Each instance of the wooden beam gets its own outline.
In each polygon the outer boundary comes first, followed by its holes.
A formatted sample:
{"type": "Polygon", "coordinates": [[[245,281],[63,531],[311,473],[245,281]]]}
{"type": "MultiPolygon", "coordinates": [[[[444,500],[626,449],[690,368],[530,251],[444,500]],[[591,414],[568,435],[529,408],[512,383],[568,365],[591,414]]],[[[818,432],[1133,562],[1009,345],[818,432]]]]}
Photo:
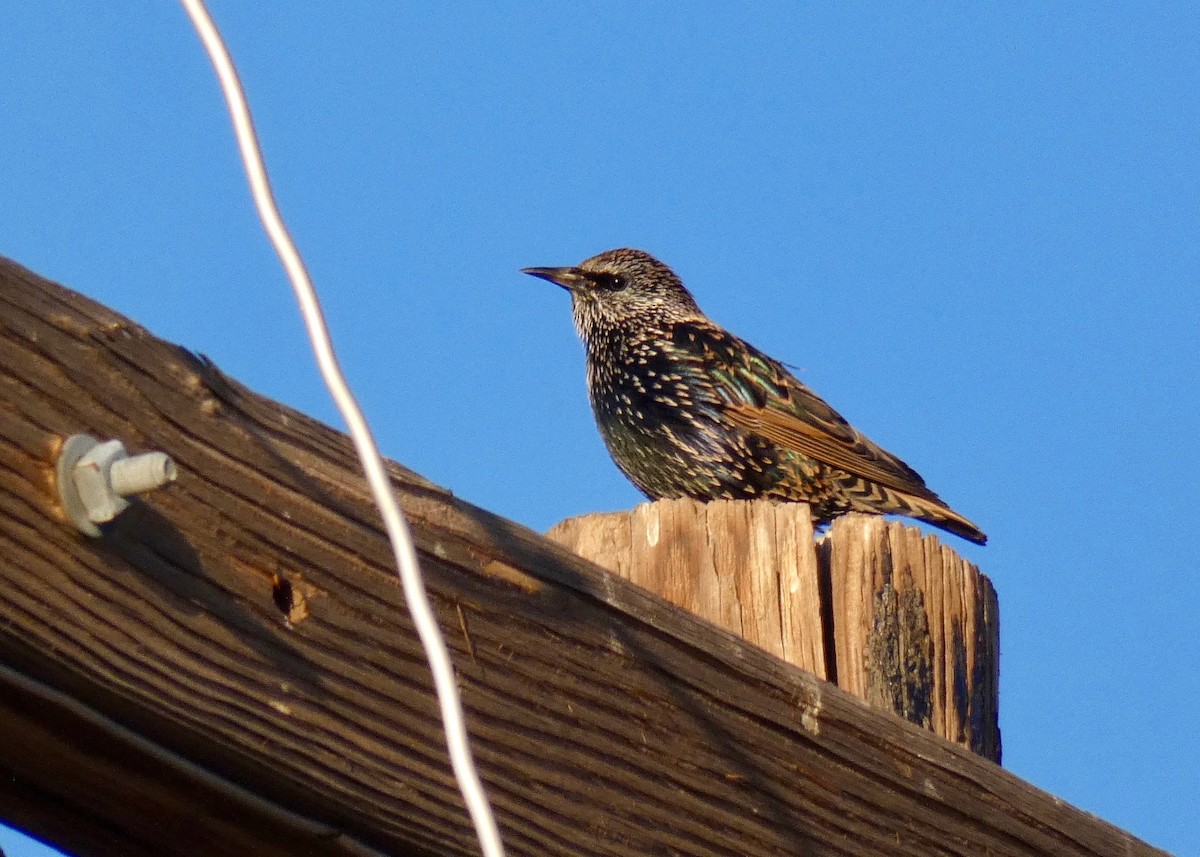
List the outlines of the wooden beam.
{"type": "MultiPolygon", "coordinates": [[[[449,769],[424,661],[390,566],[390,554],[345,436],[240,386],[200,358],[157,339],[129,320],[7,262],[0,262],[0,761],[0,815],[81,854],[320,854],[466,855],[478,853],[449,769]],[[78,430],[171,454],[180,469],[179,482],[138,502],[94,541],[65,526],[54,498],[51,469],[60,439],[78,430]]],[[[1026,855],[1139,857],[1163,852],[1024,783],[991,763],[860,701],[601,570],[526,529],[463,502],[401,467],[393,470],[461,683],[476,752],[511,855],[1026,855]]]]}

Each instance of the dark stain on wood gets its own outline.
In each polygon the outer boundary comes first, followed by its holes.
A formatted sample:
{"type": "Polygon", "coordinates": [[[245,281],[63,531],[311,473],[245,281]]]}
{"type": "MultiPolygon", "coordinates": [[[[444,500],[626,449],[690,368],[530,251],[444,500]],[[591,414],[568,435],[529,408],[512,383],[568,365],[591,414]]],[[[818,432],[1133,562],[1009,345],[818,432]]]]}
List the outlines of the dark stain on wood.
{"type": "Polygon", "coordinates": [[[932,675],[932,648],[923,597],[920,591],[912,588],[899,591],[888,580],[875,595],[873,621],[865,650],[868,679],[867,701],[885,710],[893,710],[909,721],[925,728],[931,728],[933,682],[932,675]]]}

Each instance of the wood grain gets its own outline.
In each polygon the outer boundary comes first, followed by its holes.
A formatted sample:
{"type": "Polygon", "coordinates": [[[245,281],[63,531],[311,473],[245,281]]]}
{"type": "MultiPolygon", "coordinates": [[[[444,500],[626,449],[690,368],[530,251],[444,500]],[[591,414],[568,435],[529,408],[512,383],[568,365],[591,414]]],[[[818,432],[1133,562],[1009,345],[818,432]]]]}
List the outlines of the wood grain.
{"type": "Polygon", "coordinates": [[[808,508],[804,504],[745,501],[698,502],[686,498],[645,503],[630,511],[584,515],[562,521],[546,533],[549,538],[700,617],[821,678],[825,678],[882,711],[892,712],[999,763],[1001,750],[998,711],[999,632],[997,595],[986,577],[933,536],[923,536],[916,528],[869,515],[845,515],[815,544],[808,508]]]}
{"type": "MultiPolygon", "coordinates": [[[[0,816],[80,855],[309,854],[469,855],[478,852],[449,769],[425,662],[390,565],[390,553],[345,436],[237,384],[200,358],[160,340],[119,315],[7,262],[0,262],[0,804],[0,816]],[[94,541],[63,524],[49,476],[60,439],[76,431],[121,438],[131,450],[165,450],[180,467],[178,482],[139,501],[94,541]]],[[[1147,855],[1163,853],[953,745],[888,715],[621,580],[522,527],[457,500],[448,492],[397,466],[393,470],[461,685],[478,760],[511,855],[1147,855]]]]}
{"type": "Polygon", "coordinates": [[[581,516],[560,522],[547,533],[547,537],[698,616],[819,677],[828,678],[821,614],[820,588],[811,520],[806,505],[767,502],[721,501],[702,503],[685,498],[643,504],[630,511],[581,516]]]}
{"type": "Polygon", "coordinates": [[[1000,761],[1001,745],[998,718],[999,682],[999,611],[996,593],[989,579],[937,539],[912,527],[857,513],[836,520],[821,543],[821,565],[830,571],[834,643],[838,685],[882,710],[890,710],[994,761],[1000,761]]]}

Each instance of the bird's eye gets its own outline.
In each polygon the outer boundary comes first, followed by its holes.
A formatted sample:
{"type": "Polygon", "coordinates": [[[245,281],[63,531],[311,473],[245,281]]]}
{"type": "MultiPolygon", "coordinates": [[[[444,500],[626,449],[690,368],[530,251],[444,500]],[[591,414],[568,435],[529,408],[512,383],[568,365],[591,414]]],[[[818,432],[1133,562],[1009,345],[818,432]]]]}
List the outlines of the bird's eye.
{"type": "Polygon", "coordinates": [[[624,276],[605,272],[605,273],[594,274],[592,278],[597,288],[607,291],[616,291],[625,288],[627,284],[627,280],[624,276]]]}

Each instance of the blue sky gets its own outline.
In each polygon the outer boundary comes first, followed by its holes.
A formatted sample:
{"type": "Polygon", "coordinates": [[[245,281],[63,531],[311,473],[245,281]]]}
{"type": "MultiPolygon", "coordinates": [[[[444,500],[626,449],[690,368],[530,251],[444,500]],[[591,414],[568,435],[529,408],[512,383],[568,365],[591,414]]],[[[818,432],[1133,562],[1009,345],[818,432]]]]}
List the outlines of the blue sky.
{"type": "MultiPolygon", "coordinates": [[[[1192,739],[1200,688],[1195,622],[1200,350],[1200,6],[1184,4],[700,4],[508,5],[247,3],[211,2],[246,84],[281,204],[321,291],[343,361],[386,453],[467,499],[540,530],[569,515],[634,506],[641,498],[610,462],[592,423],[566,294],[516,271],[523,266],[571,264],[611,246],[641,246],[676,267],[709,315],[781,360],[871,437],[912,464],[942,496],[991,535],[986,549],[946,537],[995,581],[1002,615],[1002,723],[1006,768],[1046,790],[1177,854],[1200,853],[1200,753],[1192,739]]],[[[0,253],[130,315],[159,335],[204,353],[250,386],[336,425],[283,276],[255,220],[214,78],[182,11],[175,4],[13,4],[1,29],[0,253]]],[[[11,857],[50,853],[0,829],[0,846],[11,857]]]]}

